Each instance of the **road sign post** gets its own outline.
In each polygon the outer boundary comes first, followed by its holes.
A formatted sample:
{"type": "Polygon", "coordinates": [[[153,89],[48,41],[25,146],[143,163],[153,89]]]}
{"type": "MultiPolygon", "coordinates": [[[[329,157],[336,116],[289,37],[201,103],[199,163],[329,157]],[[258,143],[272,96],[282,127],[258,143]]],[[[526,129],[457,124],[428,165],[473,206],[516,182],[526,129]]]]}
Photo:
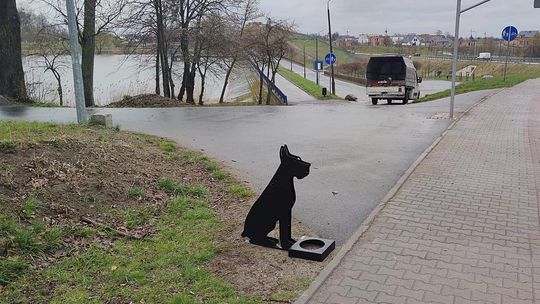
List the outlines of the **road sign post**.
{"type": "Polygon", "coordinates": [[[507,54],[505,64],[503,81],[506,81],[507,70],[508,60],[509,62],[510,48],[510,42],[514,40],[518,37],[518,31],[516,27],[512,26],[508,26],[502,30],[502,36],[503,40],[507,41],[507,54]]]}

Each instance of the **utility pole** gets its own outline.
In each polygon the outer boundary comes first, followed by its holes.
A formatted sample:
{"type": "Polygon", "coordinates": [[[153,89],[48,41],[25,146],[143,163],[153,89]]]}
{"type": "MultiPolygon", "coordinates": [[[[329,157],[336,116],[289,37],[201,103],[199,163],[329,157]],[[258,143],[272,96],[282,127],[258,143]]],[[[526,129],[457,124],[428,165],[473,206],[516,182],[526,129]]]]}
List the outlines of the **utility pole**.
{"type": "Polygon", "coordinates": [[[304,44],[303,51],[303,75],[305,79],[306,77],[306,48],[304,44]]]}
{"type": "Polygon", "coordinates": [[[316,63],[315,67],[316,79],[316,84],[319,85],[319,75],[318,64],[319,60],[318,43],[318,35],[316,38],[316,63]]]}
{"type": "MultiPolygon", "coordinates": [[[[333,54],[332,36],[331,23],[330,9],[329,5],[331,0],[328,0],[327,5],[328,21],[329,33],[329,37],[330,53],[333,54]]],[[[331,63],[331,77],[330,82],[331,92],[334,96],[336,92],[335,87],[334,63],[332,61],[331,63]]]]}
{"type": "Polygon", "coordinates": [[[74,89],[76,105],[77,119],[78,124],[82,124],[87,122],[87,116],[84,95],[83,79],[81,65],[81,51],[78,38],[78,33],[76,21],[76,16],[74,0],[66,0],[67,13],[68,19],[69,37],[73,71],[74,89]]]}

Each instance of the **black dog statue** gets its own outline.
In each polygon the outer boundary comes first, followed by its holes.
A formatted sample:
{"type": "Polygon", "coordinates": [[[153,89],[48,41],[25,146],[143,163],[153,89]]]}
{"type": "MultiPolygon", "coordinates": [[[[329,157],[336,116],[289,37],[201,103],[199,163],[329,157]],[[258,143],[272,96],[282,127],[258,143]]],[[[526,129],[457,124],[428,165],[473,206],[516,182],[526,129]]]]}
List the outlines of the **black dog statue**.
{"type": "Polygon", "coordinates": [[[292,209],[296,199],[293,178],[304,179],[309,173],[311,164],[304,161],[299,157],[289,153],[288,147],[285,145],[280,148],[280,155],[281,163],[277,171],[270,182],[256,202],[255,202],[247,216],[242,236],[249,238],[250,243],[266,247],[288,250],[296,241],[292,238],[291,231],[292,209]],[[267,235],[274,230],[279,220],[279,241],[267,235]]]}

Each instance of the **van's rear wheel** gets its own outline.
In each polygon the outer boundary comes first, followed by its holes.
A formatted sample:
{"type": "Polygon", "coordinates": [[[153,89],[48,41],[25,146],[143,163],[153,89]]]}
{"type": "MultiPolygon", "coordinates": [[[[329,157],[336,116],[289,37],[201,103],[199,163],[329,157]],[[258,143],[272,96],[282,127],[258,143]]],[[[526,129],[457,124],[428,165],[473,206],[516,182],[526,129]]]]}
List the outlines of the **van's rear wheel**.
{"type": "Polygon", "coordinates": [[[378,103],[378,99],[376,98],[372,98],[372,105],[377,105],[378,103]]]}
{"type": "Polygon", "coordinates": [[[408,91],[406,91],[405,94],[403,101],[403,104],[407,104],[409,101],[409,96],[410,92],[408,91]]]}

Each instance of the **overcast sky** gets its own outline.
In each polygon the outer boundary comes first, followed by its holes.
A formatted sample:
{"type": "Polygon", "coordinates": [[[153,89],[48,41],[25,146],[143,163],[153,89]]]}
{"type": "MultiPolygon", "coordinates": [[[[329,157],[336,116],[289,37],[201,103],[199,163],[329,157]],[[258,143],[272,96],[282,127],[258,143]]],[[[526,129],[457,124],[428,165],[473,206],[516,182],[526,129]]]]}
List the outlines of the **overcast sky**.
{"type": "MultiPolygon", "coordinates": [[[[455,30],[454,25],[457,0],[332,0],[330,4],[332,20],[332,30],[345,34],[348,30],[350,34],[356,36],[361,33],[383,33],[387,28],[389,34],[400,33],[434,33],[439,30],[453,34],[455,30]]],[[[503,28],[508,25],[514,25],[520,30],[540,30],[540,9],[533,9],[533,0],[493,0],[462,15],[460,36],[470,36],[472,30],[474,36],[483,37],[485,32],[489,36],[500,36],[503,28]]],[[[262,10],[273,16],[293,20],[301,32],[315,33],[327,29],[327,21],[326,0],[260,0],[262,10]]],[[[481,1],[479,0],[462,0],[463,9],[481,1]]]]}
{"type": "MultiPolygon", "coordinates": [[[[455,18],[456,0],[331,0],[332,31],[357,36],[362,33],[383,33],[387,29],[389,34],[400,33],[428,33],[432,34],[439,30],[453,34],[455,18]]],[[[520,30],[540,30],[540,9],[533,9],[533,0],[494,0],[463,14],[462,18],[460,36],[470,36],[472,29],[474,37],[493,36],[500,36],[503,28],[508,25],[514,25],[520,30]]],[[[320,31],[327,31],[327,21],[326,0],[261,0],[261,10],[273,17],[294,21],[298,31],[306,33],[316,33],[320,31]]],[[[40,0],[17,0],[18,5],[28,7],[31,1],[33,7],[39,7],[40,0]]],[[[479,0],[463,0],[463,9],[481,1],[479,0]]]]}

